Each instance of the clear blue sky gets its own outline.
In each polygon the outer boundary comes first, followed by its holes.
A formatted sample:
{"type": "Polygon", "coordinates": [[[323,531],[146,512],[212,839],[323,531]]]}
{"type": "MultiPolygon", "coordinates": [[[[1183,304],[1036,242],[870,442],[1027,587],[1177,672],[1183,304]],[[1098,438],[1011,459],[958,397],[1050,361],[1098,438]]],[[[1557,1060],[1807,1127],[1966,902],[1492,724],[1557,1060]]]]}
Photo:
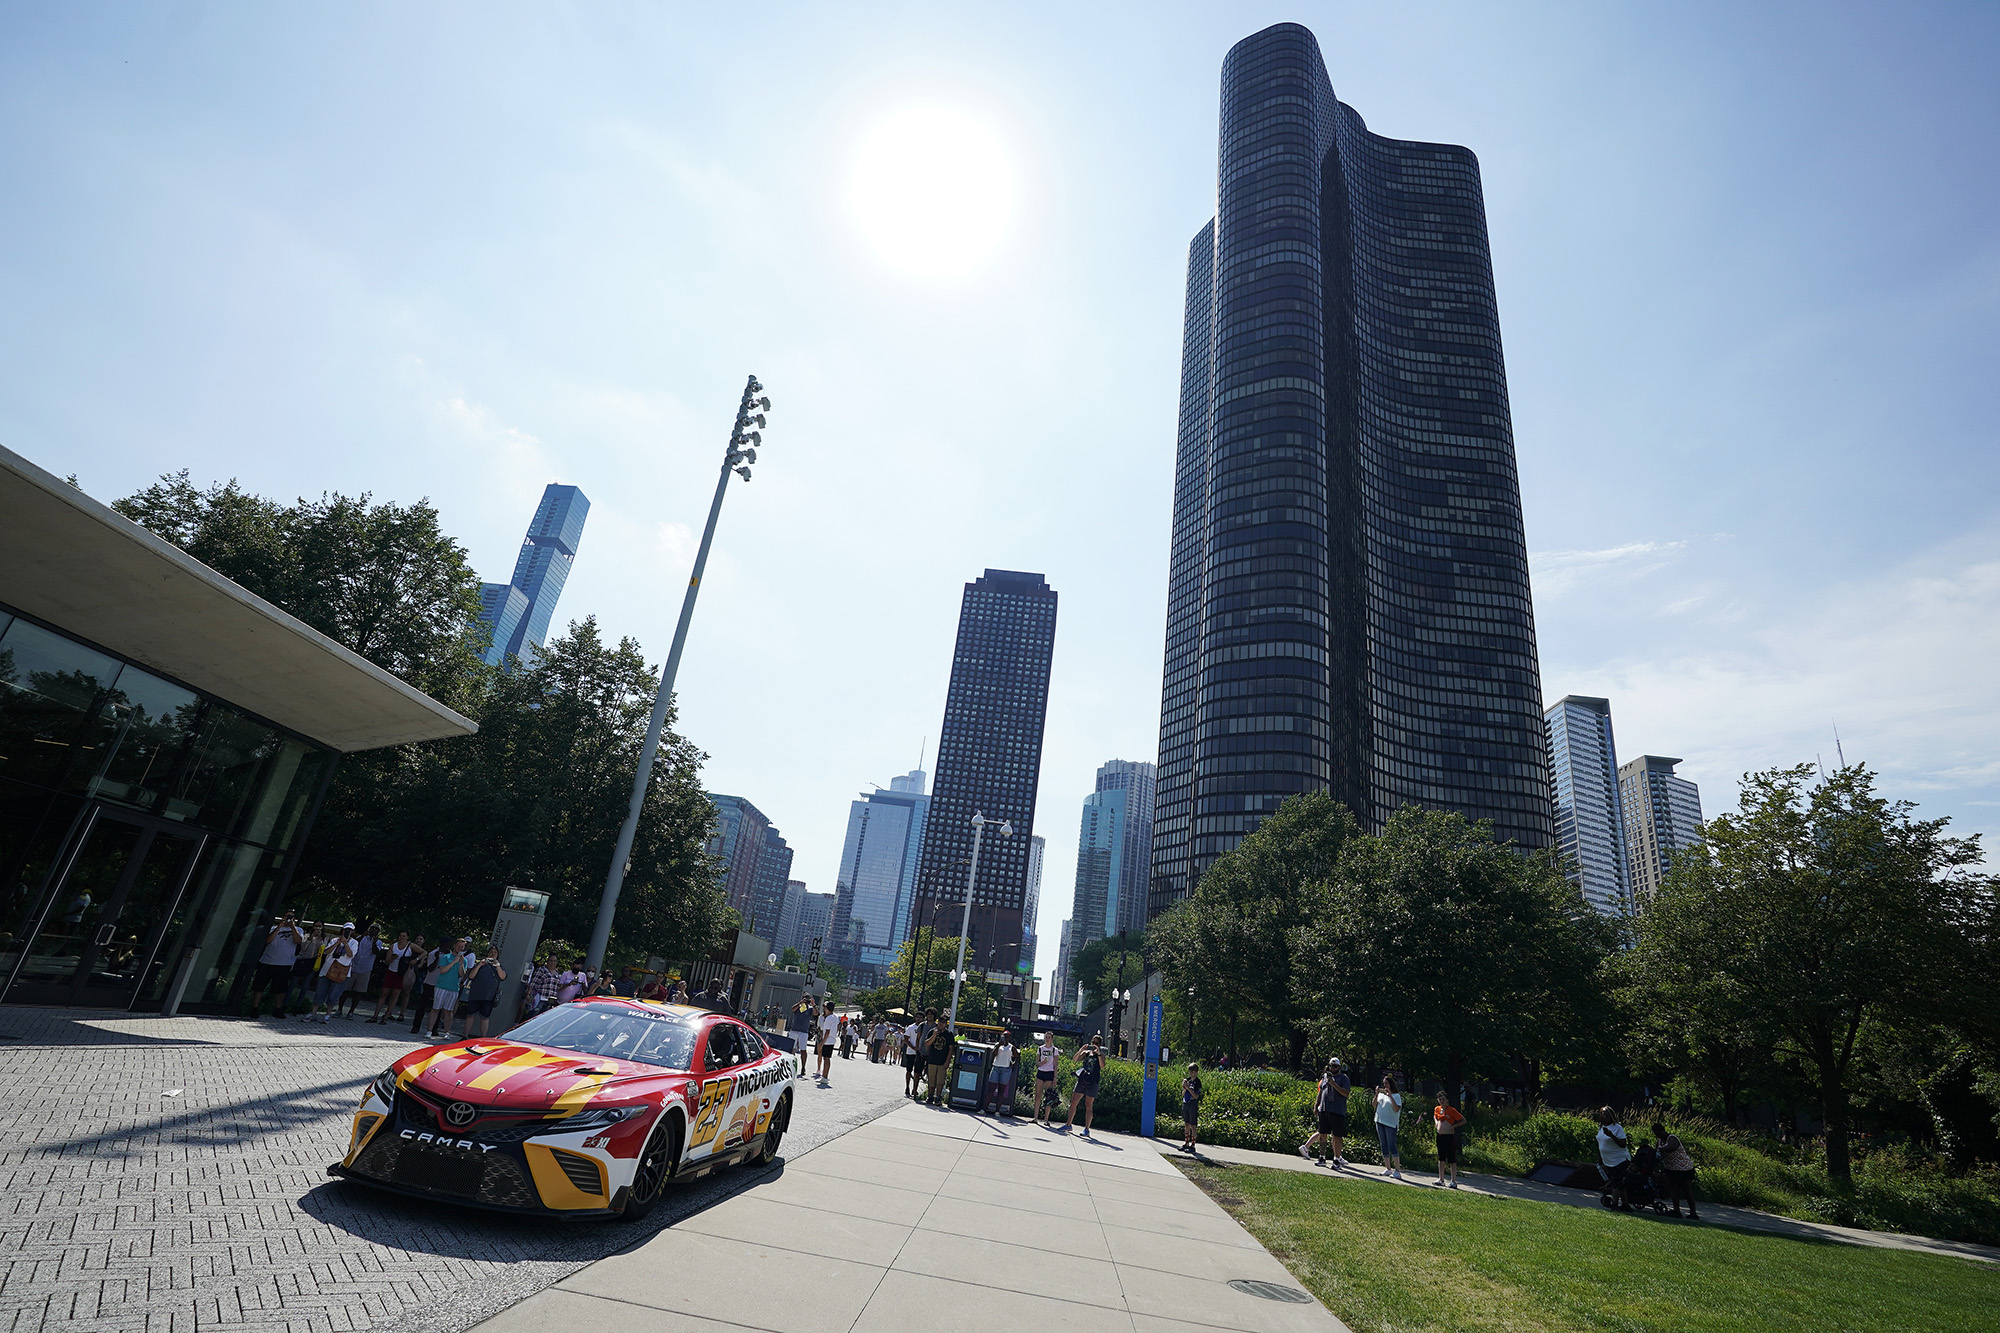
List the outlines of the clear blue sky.
{"type": "Polygon", "coordinates": [[[2000,511],[1994,405],[2000,335],[1999,10],[1987,4],[1345,5],[34,5],[0,9],[0,441],[109,500],[178,467],[284,498],[329,489],[435,502],[486,578],[503,578],[544,483],[580,484],[594,507],[560,619],[590,614],[662,656],[741,376],[758,372],[777,406],[756,481],[733,491],[682,678],[684,730],[709,753],[708,784],[759,803],[798,847],[797,876],[831,889],[849,800],[935,747],[961,582],[989,566],[1043,571],[1063,596],[1037,830],[1049,839],[1044,938],[1068,912],[1079,802],[1105,758],[1154,758],[1185,245],[1213,212],[1218,65],[1232,41],[1281,18],[1315,28],[1337,90],[1381,134],[1469,144],[1483,163],[1536,585],[1545,692],[1609,695],[1622,754],[1682,755],[1712,814],[1747,768],[1833,755],[1833,728],[1900,793],[1972,830],[2000,829],[2000,511]]]}

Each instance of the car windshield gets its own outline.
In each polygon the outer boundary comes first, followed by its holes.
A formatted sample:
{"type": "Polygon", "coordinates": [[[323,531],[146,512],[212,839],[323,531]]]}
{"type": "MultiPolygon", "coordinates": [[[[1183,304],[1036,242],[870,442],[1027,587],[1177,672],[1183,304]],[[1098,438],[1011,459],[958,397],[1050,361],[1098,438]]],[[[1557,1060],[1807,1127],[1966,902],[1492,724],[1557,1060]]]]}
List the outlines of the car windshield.
{"type": "Polygon", "coordinates": [[[571,1003],[549,1010],[508,1031],[507,1039],[681,1070],[691,1069],[696,1029],[674,1016],[643,1013],[617,1004],[571,1003]]]}

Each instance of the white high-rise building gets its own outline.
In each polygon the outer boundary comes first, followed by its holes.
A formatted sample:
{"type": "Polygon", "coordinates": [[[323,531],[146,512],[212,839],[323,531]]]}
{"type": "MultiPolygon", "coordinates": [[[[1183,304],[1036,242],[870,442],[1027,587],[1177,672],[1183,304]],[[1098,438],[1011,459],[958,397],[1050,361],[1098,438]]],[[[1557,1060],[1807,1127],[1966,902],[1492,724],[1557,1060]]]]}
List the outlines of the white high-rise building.
{"type": "Polygon", "coordinates": [[[1017,975],[1028,976],[1033,974],[1036,954],[1038,912],[1047,840],[1042,835],[1033,835],[1031,839],[1024,893],[1022,936],[1017,975]]]}
{"type": "Polygon", "coordinates": [[[1569,864],[1569,876],[1592,906],[1604,914],[1621,914],[1631,909],[1631,886],[1626,853],[1626,832],[1609,700],[1569,694],[1545,711],[1544,719],[1552,774],[1557,845],[1569,864]]]}
{"type": "Polygon", "coordinates": [[[1674,774],[1679,758],[1643,755],[1617,769],[1625,818],[1624,831],[1634,906],[1639,911],[1648,907],[1669,867],[1672,852],[1699,842],[1702,817],[1698,785],[1674,774]]]}
{"type": "Polygon", "coordinates": [[[1069,1013],[1068,980],[1072,955],[1072,920],[1065,919],[1061,924],[1059,941],[1058,962],[1052,978],[1052,990],[1055,1007],[1059,1013],[1069,1013]]]}

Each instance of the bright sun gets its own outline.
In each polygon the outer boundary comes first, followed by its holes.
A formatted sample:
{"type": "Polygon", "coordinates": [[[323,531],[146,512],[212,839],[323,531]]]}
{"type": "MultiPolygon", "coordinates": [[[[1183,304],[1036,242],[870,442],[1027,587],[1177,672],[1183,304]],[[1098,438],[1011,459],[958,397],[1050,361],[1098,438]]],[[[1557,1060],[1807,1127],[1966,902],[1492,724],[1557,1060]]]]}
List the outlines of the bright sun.
{"type": "Polygon", "coordinates": [[[927,103],[904,107],[875,122],[862,137],[849,181],[847,203],[861,232],[887,264],[919,277],[955,277],[979,267],[1000,243],[1013,220],[1018,190],[1016,164],[1006,142],[990,123],[948,104],[927,103]]]}

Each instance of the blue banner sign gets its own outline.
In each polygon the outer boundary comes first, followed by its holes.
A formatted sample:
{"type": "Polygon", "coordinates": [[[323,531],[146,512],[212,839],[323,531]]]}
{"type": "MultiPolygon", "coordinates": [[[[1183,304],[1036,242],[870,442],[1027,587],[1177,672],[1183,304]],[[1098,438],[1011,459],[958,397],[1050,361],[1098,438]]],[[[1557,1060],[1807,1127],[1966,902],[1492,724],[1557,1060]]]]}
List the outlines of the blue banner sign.
{"type": "Polygon", "coordinates": [[[1140,1134],[1145,1137],[1154,1137],[1154,1133],[1163,1013],[1163,999],[1156,995],[1148,1003],[1145,1042],[1145,1069],[1140,1116],[1140,1134]]]}

